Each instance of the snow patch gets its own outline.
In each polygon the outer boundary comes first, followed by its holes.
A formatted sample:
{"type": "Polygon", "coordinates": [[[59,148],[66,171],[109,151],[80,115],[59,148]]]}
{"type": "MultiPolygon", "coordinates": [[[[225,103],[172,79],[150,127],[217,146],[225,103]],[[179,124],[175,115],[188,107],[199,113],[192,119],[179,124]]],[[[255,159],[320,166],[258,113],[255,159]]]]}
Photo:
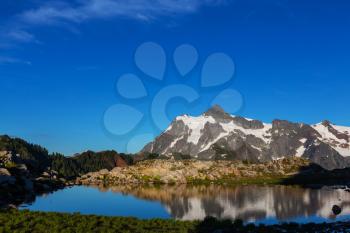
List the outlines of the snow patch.
{"type": "MultiPolygon", "coordinates": [[[[326,127],[321,123],[311,126],[317,131],[318,131],[321,136],[321,141],[328,144],[334,149],[341,155],[345,157],[349,157],[350,155],[350,147],[346,148],[341,147],[340,144],[345,144],[349,145],[349,144],[346,140],[342,139],[338,139],[334,134],[329,131],[328,127],[326,127]],[[340,142],[336,146],[333,142],[340,142]]],[[[336,130],[341,133],[347,134],[346,132],[350,133],[350,127],[331,125],[336,130]]]]}
{"type": "MultiPolygon", "coordinates": [[[[204,146],[206,147],[201,148],[201,152],[208,150],[208,149],[222,138],[226,137],[230,135],[230,133],[234,132],[238,130],[240,131],[247,136],[248,135],[252,135],[263,140],[268,145],[271,141],[270,136],[272,136],[268,133],[271,128],[272,130],[272,124],[264,124],[264,128],[260,129],[246,129],[242,127],[237,125],[232,121],[231,121],[227,123],[220,123],[221,127],[223,128],[224,132],[220,133],[217,138],[216,138],[209,143],[204,146]]],[[[260,147],[255,149],[257,149],[261,151],[260,147]]]]}
{"type": "Polygon", "coordinates": [[[184,136],[180,136],[182,137],[177,138],[171,142],[170,146],[165,149],[164,153],[167,153],[170,149],[174,147],[178,141],[182,140],[184,136]]]}
{"type": "Polygon", "coordinates": [[[264,124],[264,128],[260,129],[246,129],[242,127],[235,124],[234,123],[232,120],[231,122],[227,123],[222,123],[220,124],[227,133],[227,135],[231,132],[238,130],[242,132],[246,135],[252,135],[263,140],[265,143],[269,143],[270,141],[271,140],[267,137],[271,136],[268,132],[271,128],[272,130],[272,124],[264,124]]]}
{"type": "Polygon", "coordinates": [[[306,144],[304,143],[308,140],[305,138],[301,139],[300,138],[300,142],[304,144],[306,144]]]}
{"type": "Polygon", "coordinates": [[[251,147],[259,151],[262,151],[262,149],[256,146],[252,145],[251,146],[251,147]]]}
{"type": "Polygon", "coordinates": [[[216,122],[214,118],[211,116],[204,116],[204,115],[196,117],[192,117],[185,115],[183,116],[177,117],[176,120],[180,120],[184,122],[184,123],[190,130],[190,134],[187,140],[188,144],[189,143],[197,144],[201,136],[201,132],[206,124],[209,123],[214,123],[216,122]]]}
{"type": "Polygon", "coordinates": [[[302,157],[304,154],[306,149],[305,148],[303,144],[302,146],[301,146],[297,149],[296,154],[295,156],[298,157],[302,157]]]}
{"type": "Polygon", "coordinates": [[[331,126],[338,131],[338,132],[349,135],[350,138],[350,127],[341,126],[333,125],[331,126]]]}
{"type": "Polygon", "coordinates": [[[319,133],[322,137],[322,138],[330,141],[332,140],[337,141],[341,143],[347,143],[347,141],[343,139],[338,139],[333,133],[329,131],[328,127],[326,127],[320,123],[312,126],[315,130],[319,132],[319,133]]]}

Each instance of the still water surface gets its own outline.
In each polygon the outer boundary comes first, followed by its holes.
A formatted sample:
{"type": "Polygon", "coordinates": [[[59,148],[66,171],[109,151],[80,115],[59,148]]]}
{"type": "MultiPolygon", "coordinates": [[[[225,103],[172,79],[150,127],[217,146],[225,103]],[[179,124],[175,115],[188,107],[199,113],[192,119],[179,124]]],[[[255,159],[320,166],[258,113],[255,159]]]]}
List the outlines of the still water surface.
{"type": "Polygon", "coordinates": [[[270,224],[292,221],[302,223],[346,220],[350,219],[350,193],[343,190],[330,188],[314,189],[286,186],[257,186],[253,185],[230,187],[214,186],[189,186],[185,186],[137,187],[117,186],[108,188],[88,186],[76,186],[68,188],[46,195],[37,197],[33,203],[21,206],[21,209],[27,209],[39,211],[70,212],[68,213],[79,212],[83,214],[91,214],[111,216],[130,216],[144,219],[155,218],[172,218],[186,220],[202,219],[206,216],[212,216],[223,219],[241,219],[247,222],[270,224]],[[343,208],[342,214],[336,217],[332,214],[332,207],[335,203],[343,208]]]}

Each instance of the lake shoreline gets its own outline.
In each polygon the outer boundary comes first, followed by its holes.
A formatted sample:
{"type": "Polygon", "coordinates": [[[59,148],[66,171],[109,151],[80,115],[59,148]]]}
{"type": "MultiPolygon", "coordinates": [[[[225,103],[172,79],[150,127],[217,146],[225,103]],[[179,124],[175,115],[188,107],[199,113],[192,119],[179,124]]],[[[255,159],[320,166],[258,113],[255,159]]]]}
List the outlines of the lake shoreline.
{"type": "Polygon", "coordinates": [[[260,185],[243,185],[233,186],[211,185],[148,185],[144,186],[124,185],[108,187],[104,186],[73,186],[45,196],[39,196],[35,202],[20,206],[19,210],[71,213],[79,212],[84,215],[113,216],[132,216],[139,219],[177,219],[183,221],[203,220],[206,216],[212,216],[221,219],[240,219],[245,223],[264,224],[269,225],[284,222],[291,222],[304,223],[311,222],[316,223],[342,221],[350,219],[350,210],[347,204],[350,199],[349,193],[339,187],[324,187],[320,189],[313,189],[296,186],[276,185],[260,185]],[[335,214],[332,208],[336,205],[340,207],[340,213],[335,214]]]}
{"type": "MultiPolygon", "coordinates": [[[[350,174],[349,169],[345,169],[330,171],[325,170],[312,164],[307,160],[299,158],[290,158],[259,164],[253,164],[240,161],[222,161],[174,160],[149,160],[141,161],[133,165],[124,167],[116,167],[111,170],[104,169],[97,172],[91,172],[72,180],[65,180],[61,178],[56,178],[56,175],[49,174],[45,177],[33,178],[29,179],[21,175],[13,176],[19,181],[13,184],[3,186],[0,190],[4,194],[0,206],[2,208],[15,207],[23,203],[32,201],[36,195],[40,194],[53,192],[60,189],[74,185],[112,186],[119,185],[133,186],[146,185],[211,185],[213,184],[222,186],[253,185],[294,185],[311,188],[321,188],[324,186],[335,186],[340,189],[350,192],[350,174]],[[27,192],[25,188],[25,184],[21,181],[33,182],[33,188],[27,192]]],[[[16,170],[12,170],[12,174],[20,174],[16,170]]]]}

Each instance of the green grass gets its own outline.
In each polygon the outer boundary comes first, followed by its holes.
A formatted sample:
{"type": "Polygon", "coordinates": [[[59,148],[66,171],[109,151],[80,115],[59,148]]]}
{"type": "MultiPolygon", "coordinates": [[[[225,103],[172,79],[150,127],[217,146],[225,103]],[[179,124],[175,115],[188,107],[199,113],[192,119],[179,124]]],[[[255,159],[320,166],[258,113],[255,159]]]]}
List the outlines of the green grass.
{"type": "Polygon", "coordinates": [[[51,213],[41,212],[19,211],[13,210],[15,211],[8,211],[0,212],[0,232],[12,233],[17,232],[26,232],[30,233],[35,232],[51,233],[60,232],[80,232],[84,233],[91,232],[112,232],[149,233],[157,232],[161,233],[190,232],[194,232],[197,222],[192,222],[169,220],[154,219],[150,220],[139,220],[135,218],[109,217],[90,215],[71,214],[51,213]]]}
{"type": "Polygon", "coordinates": [[[4,167],[7,169],[15,168],[16,166],[17,165],[13,162],[8,162],[4,164],[4,167]]]}
{"type": "Polygon", "coordinates": [[[256,226],[252,224],[246,225],[240,220],[233,221],[229,220],[219,220],[209,217],[202,221],[182,221],[157,219],[145,220],[140,220],[135,218],[123,217],[110,217],[90,215],[72,214],[55,213],[23,211],[13,210],[7,211],[0,211],[0,233],[48,233],[78,233],[101,232],[107,233],[112,232],[119,233],[211,233],[216,231],[225,233],[232,232],[264,232],[268,233],[281,232],[324,232],[325,229],[331,229],[336,232],[343,232],[350,228],[350,223],[345,222],[334,224],[310,224],[300,225],[295,223],[283,224],[271,226],[260,225],[256,226]]]}

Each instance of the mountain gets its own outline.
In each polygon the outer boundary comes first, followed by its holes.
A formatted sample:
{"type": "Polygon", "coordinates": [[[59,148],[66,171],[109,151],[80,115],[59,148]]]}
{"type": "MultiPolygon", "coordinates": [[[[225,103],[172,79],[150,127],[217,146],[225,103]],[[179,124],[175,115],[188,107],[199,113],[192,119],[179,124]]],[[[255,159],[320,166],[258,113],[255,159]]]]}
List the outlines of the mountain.
{"type": "Polygon", "coordinates": [[[238,116],[233,116],[225,112],[221,107],[216,105],[211,108],[200,116],[196,117],[185,115],[177,117],[165,131],[152,142],[148,144],[142,149],[141,154],[158,154],[167,158],[176,157],[180,155],[184,158],[188,158],[206,160],[241,160],[259,163],[293,156],[306,158],[319,165],[329,170],[340,168],[344,168],[350,166],[350,127],[337,126],[328,121],[313,125],[301,123],[295,123],[283,120],[274,120],[271,124],[263,123],[262,121],[249,119],[238,116]]]}

